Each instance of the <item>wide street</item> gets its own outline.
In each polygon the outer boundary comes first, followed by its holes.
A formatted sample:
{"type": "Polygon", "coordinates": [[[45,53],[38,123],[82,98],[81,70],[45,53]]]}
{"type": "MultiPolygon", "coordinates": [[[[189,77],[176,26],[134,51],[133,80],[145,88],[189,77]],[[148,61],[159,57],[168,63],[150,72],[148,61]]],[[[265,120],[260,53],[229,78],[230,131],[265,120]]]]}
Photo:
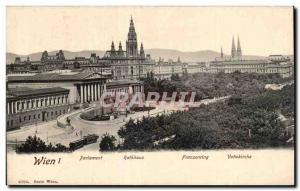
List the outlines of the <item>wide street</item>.
{"type": "MultiPolygon", "coordinates": [[[[172,111],[178,110],[183,108],[175,107],[162,107],[158,106],[149,112],[138,112],[131,114],[129,114],[126,118],[125,115],[121,115],[116,119],[108,121],[89,121],[81,119],[80,116],[83,110],[75,111],[67,114],[61,117],[64,121],[68,116],[71,121],[71,126],[73,127],[62,128],[57,125],[57,120],[54,120],[46,122],[23,127],[21,129],[9,132],[7,132],[7,143],[9,152],[13,148],[16,143],[20,143],[25,141],[28,136],[33,136],[35,135],[45,141],[45,142],[54,144],[60,143],[66,146],[68,146],[70,142],[79,139],[83,136],[89,134],[96,134],[100,137],[107,132],[108,133],[115,136],[118,140],[117,132],[130,118],[134,120],[140,119],[144,116],[155,115],[162,113],[168,113],[172,111]]],[[[83,148],[84,149],[98,147],[98,143],[96,144],[89,145],[83,148]]],[[[100,138],[97,140],[100,141],[100,138]]]]}

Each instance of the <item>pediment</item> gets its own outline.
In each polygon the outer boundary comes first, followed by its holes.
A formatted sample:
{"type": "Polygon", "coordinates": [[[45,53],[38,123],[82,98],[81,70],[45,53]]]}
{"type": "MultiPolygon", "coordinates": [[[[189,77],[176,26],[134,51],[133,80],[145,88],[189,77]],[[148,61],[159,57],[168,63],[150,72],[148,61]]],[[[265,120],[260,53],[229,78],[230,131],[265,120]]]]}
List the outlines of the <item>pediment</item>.
{"type": "Polygon", "coordinates": [[[102,75],[99,73],[95,73],[91,74],[85,77],[85,79],[95,79],[102,78],[102,75]]]}

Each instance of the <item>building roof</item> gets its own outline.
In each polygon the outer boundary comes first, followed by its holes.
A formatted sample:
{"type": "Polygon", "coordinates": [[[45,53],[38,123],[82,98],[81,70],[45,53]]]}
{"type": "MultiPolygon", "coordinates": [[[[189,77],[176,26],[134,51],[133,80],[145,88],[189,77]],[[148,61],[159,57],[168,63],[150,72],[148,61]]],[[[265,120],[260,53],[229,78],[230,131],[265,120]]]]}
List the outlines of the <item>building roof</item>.
{"type": "Polygon", "coordinates": [[[141,84],[143,82],[136,80],[121,80],[117,81],[107,82],[106,87],[107,85],[107,88],[118,86],[127,85],[125,86],[137,84],[141,84]]]}
{"type": "Polygon", "coordinates": [[[211,61],[211,63],[222,64],[234,64],[232,65],[237,64],[260,64],[271,63],[271,61],[267,60],[224,60],[222,61],[211,61]]]}
{"type": "Polygon", "coordinates": [[[58,73],[51,72],[40,73],[33,75],[27,76],[29,75],[14,75],[8,76],[8,82],[49,82],[64,81],[62,82],[69,81],[80,81],[90,79],[104,79],[108,77],[106,77],[97,72],[88,71],[85,71],[81,72],[70,72],[72,73],[67,72],[63,73],[64,72],[58,73]]]}
{"type": "Polygon", "coordinates": [[[61,87],[43,88],[36,89],[25,87],[19,87],[15,88],[9,88],[7,92],[7,98],[21,98],[35,96],[35,97],[40,95],[51,94],[64,93],[68,93],[69,91],[69,89],[61,88],[61,87]]]}

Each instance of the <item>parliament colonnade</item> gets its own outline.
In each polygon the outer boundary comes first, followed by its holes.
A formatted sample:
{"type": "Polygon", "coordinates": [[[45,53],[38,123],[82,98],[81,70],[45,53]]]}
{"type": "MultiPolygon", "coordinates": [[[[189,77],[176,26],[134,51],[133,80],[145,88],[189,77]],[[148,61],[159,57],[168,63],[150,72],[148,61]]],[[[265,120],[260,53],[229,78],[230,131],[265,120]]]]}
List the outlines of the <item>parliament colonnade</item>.
{"type": "Polygon", "coordinates": [[[100,100],[103,93],[106,92],[106,84],[101,83],[97,82],[94,82],[90,83],[85,83],[77,84],[77,86],[79,97],[80,103],[82,103],[98,101],[100,100]]]}
{"type": "Polygon", "coordinates": [[[54,107],[62,105],[68,105],[68,95],[55,95],[57,96],[52,96],[33,98],[21,100],[9,101],[7,103],[7,114],[14,114],[27,111],[39,109],[41,108],[54,107]]]}

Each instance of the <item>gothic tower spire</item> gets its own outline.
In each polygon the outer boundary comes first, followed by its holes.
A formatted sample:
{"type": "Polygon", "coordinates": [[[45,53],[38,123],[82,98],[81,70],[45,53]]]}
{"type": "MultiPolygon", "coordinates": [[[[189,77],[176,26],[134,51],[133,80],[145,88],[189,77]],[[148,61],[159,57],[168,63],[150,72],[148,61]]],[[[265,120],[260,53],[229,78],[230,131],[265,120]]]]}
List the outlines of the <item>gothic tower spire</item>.
{"type": "Polygon", "coordinates": [[[120,41],[119,43],[119,51],[124,51],[122,49],[122,45],[120,41]]]}
{"type": "Polygon", "coordinates": [[[237,49],[237,57],[240,59],[242,56],[242,50],[241,49],[239,37],[238,36],[237,49]]]}
{"type": "Polygon", "coordinates": [[[143,43],[141,43],[140,50],[140,55],[143,59],[145,57],[144,48],[143,47],[143,43]]]}
{"type": "Polygon", "coordinates": [[[116,50],[115,49],[114,42],[112,40],[111,49],[112,52],[116,50]]]}
{"type": "Polygon", "coordinates": [[[232,39],[232,46],[231,53],[231,57],[234,58],[236,57],[236,50],[235,46],[234,37],[232,39]]]}
{"type": "Polygon", "coordinates": [[[137,35],[135,31],[134,23],[132,18],[131,16],[129,30],[128,34],[128,38],[126,44],[126,52],[128,57],[134,57],[138,56],[137,39],[137,35]]]}
{"type": "Polygon", "coordinates": [[[223,58],[224,54],[223,56],[223,51],[221,46],[221,58],[223,58]]]}

